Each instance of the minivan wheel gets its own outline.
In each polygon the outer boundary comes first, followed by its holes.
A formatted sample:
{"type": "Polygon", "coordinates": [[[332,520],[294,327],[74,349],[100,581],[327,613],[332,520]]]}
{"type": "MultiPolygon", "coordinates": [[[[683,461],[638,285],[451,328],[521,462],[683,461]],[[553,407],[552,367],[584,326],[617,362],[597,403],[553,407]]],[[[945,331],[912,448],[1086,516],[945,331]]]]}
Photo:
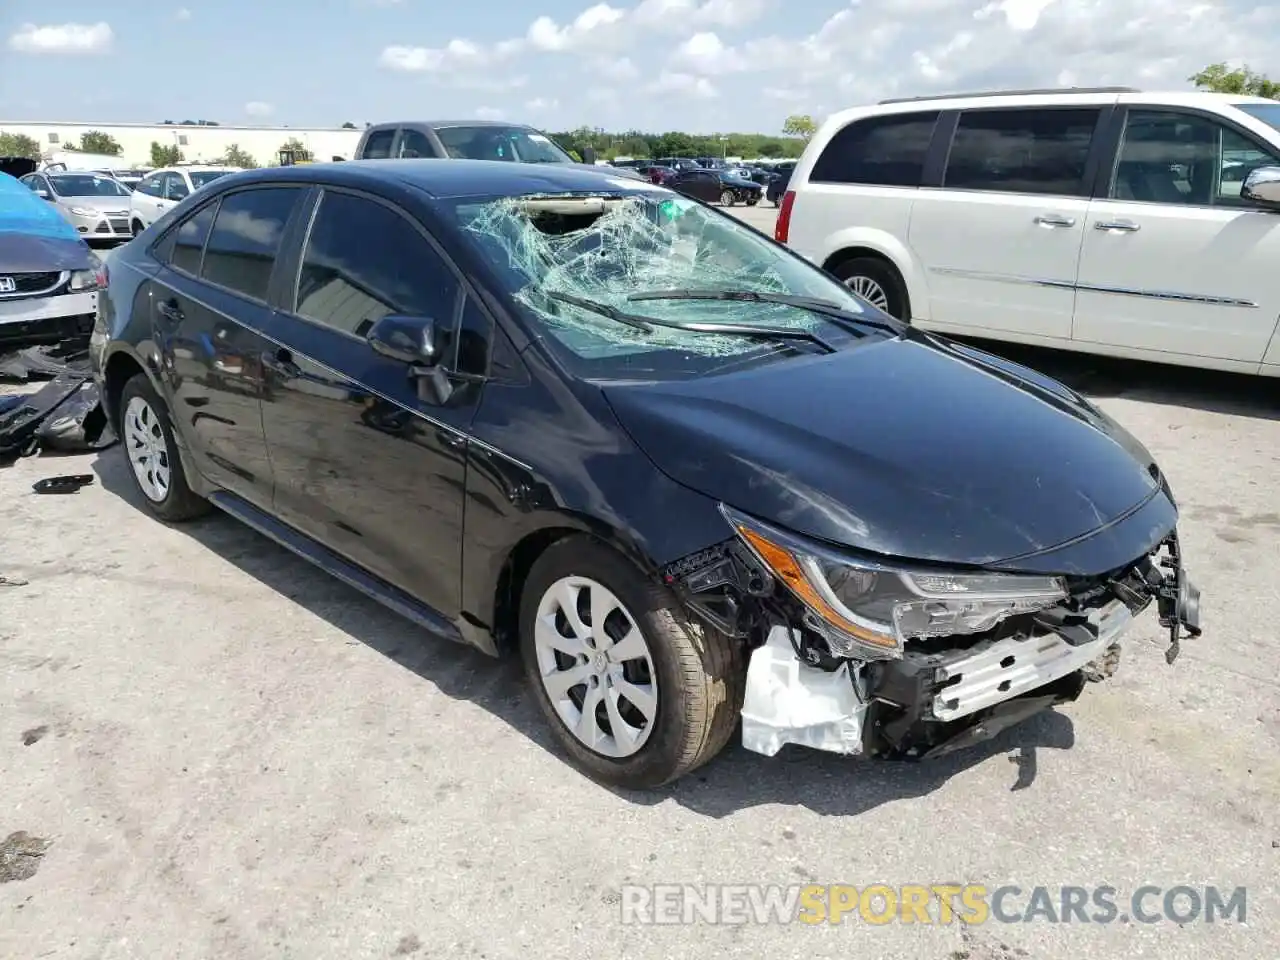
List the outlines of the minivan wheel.
{"type": "Polygon", "coordinates": [[[728,188],[721,193],[720,201],[723,206],[732,206],[735,201],[735,195],[733,191],[728,188]]]}
{"type": "Polygon", "coordinates": [[[577,767],[598,782],[630,789],[648,789],[667,783],[706,763],[724,747],[734,730],[742,702],[746,672],[742,647],[730,638],[690,618],[676,597],[610,548],[584,535],[555,542],[535,563],[524,585],[520,613],[521,655],[536,699],[558,742],[577,767]]]}
{"type": "Polygon", "coordinates": [[[847,286],[851,291],[877,308],[902,321],[910,322],[910,313],[905,286],[894,268],[883,261],[875,258],[863,257],[846,261],[835,266],[831,272],[847,286]]]}
{"type": "Polygon", "coordinates": [[[126,383],[120,397],[120,435],[129,460],[131,474],[149,509],[159,518],[174,522],[192,519],[207,513],[211,505],[192,491],[187,481],[174,437],[167,407],[152,386],[145,374],[138,373],[126,383]]]}

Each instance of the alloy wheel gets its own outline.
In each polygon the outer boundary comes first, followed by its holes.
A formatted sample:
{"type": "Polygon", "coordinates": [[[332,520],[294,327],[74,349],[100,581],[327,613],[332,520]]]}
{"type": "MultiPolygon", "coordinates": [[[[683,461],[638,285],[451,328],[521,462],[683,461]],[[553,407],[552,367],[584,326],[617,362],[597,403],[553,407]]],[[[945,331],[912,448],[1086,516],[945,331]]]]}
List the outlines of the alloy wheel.
{"type": "Polygon", "coordinates": [[[158,416],[153,408],[142,397],[134,396],[128,402],[123,418],[125,443],[132,469],[141,490],[148,499],[157,503],[161,502],[168,496],[171,486],[172,475],[166,438],[158,416]]]}
{"type": "Polygon", "coordinates": [[[721,204],[725,206],[731,206],[734,204],[735,198],[733,191],[729,190],[724,190],[721,195],[721,204]]]}
{"type": "Polygon", "coordinates": [[[889,300],[885,291],[875,280],[863,275],[854,275],[845,280],[846,286],[855,294],[884,312],[889,313],[889,300]]]}
{"type": "Polygon", "coordinates": [[[538,607],[533,639],[539,677],[545,692],[559,719],[580,743],[602,756],[619,759],[634,755],[646,744],[657,719],[658,697],[657,676],[648,644],[637,622],[614,593],[596,581],[574,575],[556,581],[544,593],[538,607]]]}

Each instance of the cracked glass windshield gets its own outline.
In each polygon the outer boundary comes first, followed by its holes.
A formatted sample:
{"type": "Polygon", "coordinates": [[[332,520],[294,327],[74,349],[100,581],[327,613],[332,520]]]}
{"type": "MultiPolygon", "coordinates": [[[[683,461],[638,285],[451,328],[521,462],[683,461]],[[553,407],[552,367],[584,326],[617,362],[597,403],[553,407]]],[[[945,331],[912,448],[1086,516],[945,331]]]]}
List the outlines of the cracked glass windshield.
{"type": "Polygon", "coordinates": [[[894,330],[858,324],[859,316],[878,324],[882,318],[827,275],[726,216],[669,191],[653,190],[604,196],[555,195],[511,198],[461,198],[452,205],[464,233],[480,248],[515,298],[545,330],[558,353],[583,375],[598,377],[650,376],[683,378],[742,364],[815,352],[815,347],[893,336],[894,330]],[[797,305],[694,298],[695,293],[729,291],[815,299],[848,312],[843,321],[797,305]],[[667,324],[749,327],[749,331],[681,330],[667,324]],[[631,299],[640,295],[679,291],[674,299],[631,299]]]}

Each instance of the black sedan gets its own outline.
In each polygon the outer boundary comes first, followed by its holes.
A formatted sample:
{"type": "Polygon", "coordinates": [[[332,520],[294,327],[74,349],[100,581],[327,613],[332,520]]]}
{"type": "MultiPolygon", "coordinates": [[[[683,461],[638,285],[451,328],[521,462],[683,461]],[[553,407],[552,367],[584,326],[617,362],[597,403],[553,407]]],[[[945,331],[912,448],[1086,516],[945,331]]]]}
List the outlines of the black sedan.
{"type": "Polygon", "coordinates": [[[752,207],[760,202],[764,188],[753,182],[717,169],[695,169],[681,171],[667,181],[666,186],[684,195],[710,203],[719,203],[724,206],[731,206],[738,202],[752,207]]]}
{"type": "Polygon", "coordinates": [[[91,346],[92,364],[141,499],[158,519],[184,522],[217,507],[444,638],[523,658],[533,696],[567,757],[599,781],[644,789],[673,780],[715,756],[739,728],[745,747],[770,756],[787,742],[864,757],[922,758],[982,739],[1110,674],[1122,632],[1153,599],[1166,626],[1197,632],[1196,595],[1178,561],[1175,500],[1146,448],[1084,399],[1038,373],[977,350],[935,338],[880,313],[816,266],[727,215],[658,186],[564,164],[374,160],[265,169],[225,176],[182,202],[114,255],[91,346]]]}
{"type": "Polygon", "coordinates": [[[767,199],[776,206],[780,204],[782,196],[786,191],[791,176],[796,166],[796,161],[789,161],[779,164],[775,169],[772,178],[768,184],[766,190],[767,199]]]}

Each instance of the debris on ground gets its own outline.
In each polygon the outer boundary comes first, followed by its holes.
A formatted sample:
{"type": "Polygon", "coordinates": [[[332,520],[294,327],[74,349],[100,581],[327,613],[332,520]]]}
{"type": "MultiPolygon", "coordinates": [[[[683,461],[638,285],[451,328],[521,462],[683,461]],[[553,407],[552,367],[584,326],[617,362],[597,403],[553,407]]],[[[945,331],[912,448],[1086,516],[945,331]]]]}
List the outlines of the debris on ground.
{"type": "Polygon", "coordinates": [[[0,398],[0,458],[9,459],[37,454],[42,451],[81,452],[103,449],[118,441],[108,422],[97,386],[93,381],[89,369],[87,345],[83,340],[67,340],[56,344],[31,346],[0,355],[0,377],[25,383],[31,380],[46,380],[39,390],[32,393],[0,398]]]}
{"type": "Polygon", "coordinates": [[[0,575],[0,586],[24,586],[29,584],[29,581],[23,578],[11,577],[0,575]]]}
{"type": "Polygon", "coordinates": [[[12,833],[0,842],[0,883],[30,879],[35,875],[51,841],[29,835],[24,830],[12,833]]]}
{"type": "Polygon", "coordinates": [[[24,731],[21,735],[21,739],[24,746],[30,746],[35,744],[49,732],[49,727],[46,725],[41,725],[24,731]]]}
{"type": "Polygon", "coordinates": [[[33,491],[40,494],[73,494],[78,492],[81,488],[94,482],[94,476],[90,474],[81,474],[77,475],[68,475],[44,478],[33,483],[33,491]]]}

